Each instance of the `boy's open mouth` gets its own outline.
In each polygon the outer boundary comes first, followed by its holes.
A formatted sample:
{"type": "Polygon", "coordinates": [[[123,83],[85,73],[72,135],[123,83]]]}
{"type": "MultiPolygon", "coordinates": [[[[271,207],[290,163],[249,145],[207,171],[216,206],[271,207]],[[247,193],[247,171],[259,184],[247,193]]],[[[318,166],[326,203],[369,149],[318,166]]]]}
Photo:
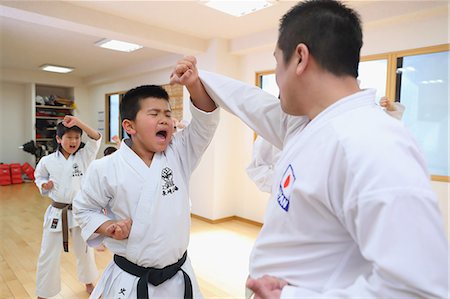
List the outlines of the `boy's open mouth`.
{"type": "Polygon", "coordinates": [[[156,133],[157,138],[158,137],[164,139],[166,139],[167,135],[167,131],[163,130],[159,131],[156,133]]]}

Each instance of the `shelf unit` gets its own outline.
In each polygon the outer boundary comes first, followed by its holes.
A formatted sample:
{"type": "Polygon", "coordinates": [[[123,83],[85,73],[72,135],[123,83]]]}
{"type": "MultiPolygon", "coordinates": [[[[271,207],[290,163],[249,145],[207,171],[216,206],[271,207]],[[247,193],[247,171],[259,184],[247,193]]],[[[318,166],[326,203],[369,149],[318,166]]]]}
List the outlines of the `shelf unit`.
{"type": "Polygon", "coordinates": [[[43,85],[35,84],[34,104],[34,114],[34,138],[37,147],[45,146],[46,149],[50,152],[54,151],[56,146],[55,136],[56,134],[56,125],[63,119],[65,115],[69,114],[73,115],[74,99],[74,87],[68,87],[43,85]]]}

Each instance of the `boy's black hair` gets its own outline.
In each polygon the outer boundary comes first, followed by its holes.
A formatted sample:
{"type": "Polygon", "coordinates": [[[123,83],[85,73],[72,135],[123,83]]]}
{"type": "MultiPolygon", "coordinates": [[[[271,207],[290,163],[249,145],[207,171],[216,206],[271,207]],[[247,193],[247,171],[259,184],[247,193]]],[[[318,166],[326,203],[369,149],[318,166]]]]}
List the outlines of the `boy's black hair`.
{"type": "Polygon", "coordinates": [[[108,146],[110,147],[105,148],[104,153],[103,151],[104,156],[105,156],[109,155],[113,153],[118,149],[112,146],[108,146]]]}
{"type": "Polygon", "coordinates": [[[127,92],[122,99],[120,103],[120,110],[121,122],[125,119],[131,120],[135,120],[137,114],[140,109],[140,101],[144,99],[149,98],[163,99],[169,102],[169,96],[165,89],[160,86],[154,85],[144,85],[132,89],[127,92]]]}
{"type": "Polygon", "coordinates": [[[292,8],[284,15],[280,21],[279,36],[277,46],[282,51],[284,62],[288,63],[292,56],[294,51],[298,44],[303,43],[308,47],[310,53],[321,67],[338,76],[345,75],[350,75],[356,78],[358,75],[358,68],[360,56],[360,50],[363,44],[361,22],[358,13],[338,1],[330,0],[309,0],[298,4],[292,8]]]}
{"type": "Polygon", "coordinates": [[[56,135],[60,138],[62,138],[63,135],[70,131],[73,131],[80,134],[80,136],[81,136],[83,132],[82,129],[77,126],[67,127],[61,122],[57,124],[56,129],[56,135]]]}

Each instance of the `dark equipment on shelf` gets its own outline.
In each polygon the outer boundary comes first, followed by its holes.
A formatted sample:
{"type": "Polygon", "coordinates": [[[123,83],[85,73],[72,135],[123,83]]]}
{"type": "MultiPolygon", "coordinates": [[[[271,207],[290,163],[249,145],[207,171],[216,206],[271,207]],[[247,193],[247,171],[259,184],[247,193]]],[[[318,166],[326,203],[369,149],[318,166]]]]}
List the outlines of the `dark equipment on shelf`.
{"type": "Polygon", "coordinates": [[[34,141],[35,140],[32,140],[28,142],[19,147],[19,149],[23,149],[24,151],[33,155],[37,158],[35,159],[38,160],[44,156],[48,155],[50,151],[49,147],[46,145],[41,145],[37,146],[34,141]]]}

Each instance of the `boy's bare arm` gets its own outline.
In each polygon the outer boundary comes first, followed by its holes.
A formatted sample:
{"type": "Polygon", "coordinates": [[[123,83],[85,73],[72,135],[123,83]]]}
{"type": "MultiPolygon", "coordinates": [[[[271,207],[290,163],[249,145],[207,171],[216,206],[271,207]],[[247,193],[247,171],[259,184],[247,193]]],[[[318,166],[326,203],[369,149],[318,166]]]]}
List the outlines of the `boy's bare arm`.
{"type": "Polygon", "coordinates": [[[180,84],[185,85],[191,95],[191,99],[193,103],[197,108],[206,112],[210,112],[216,109],[216,105],[209,95],[207,93],[202,83],[201,83],[196,65],[197,62],[195,57],[191,56],[187,56],[180,60],[177,64],[174,69],[171,75],[170,82],[172,84],[180,84]]]}
{"type": "Polygon", "coordinates": [[[101,136],[99,132],[93,129],[89,126],[76,117],[74,116],[67,115],[64,117],[63,124],[67,127],[77,126],[81,129],[92,139],[97,140],[101,138],[101,136]]]}

